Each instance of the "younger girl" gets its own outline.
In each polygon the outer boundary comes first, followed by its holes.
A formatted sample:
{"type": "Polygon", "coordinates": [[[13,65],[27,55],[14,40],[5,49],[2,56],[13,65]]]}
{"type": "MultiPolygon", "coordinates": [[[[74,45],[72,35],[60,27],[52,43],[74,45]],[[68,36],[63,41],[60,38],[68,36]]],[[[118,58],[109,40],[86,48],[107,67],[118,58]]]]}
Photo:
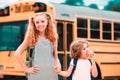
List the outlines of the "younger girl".
{"type": "Polygon", "coordinates": [[[71,73],[73,69],[74,64],[73,63],[73,59],[77,59],[76,69],[74,71],[72,76],[72,80],[91,80],[91,72],[93,77],[97,77],[98,74],[95,62],[95,53],[94,55],[93,51],[90,50],[88,45],[88,41],[78,39],[78,40],[73,41],[71,44],[70,49],[71,55],[71,59],[70,66],[67,71],[61,71],[57,68],[54,70],[60,75],[66,77],[68,77],[71,73]],[[90,58],[92,62],[92,67],[90,61],[87,59],[90,58]]]}

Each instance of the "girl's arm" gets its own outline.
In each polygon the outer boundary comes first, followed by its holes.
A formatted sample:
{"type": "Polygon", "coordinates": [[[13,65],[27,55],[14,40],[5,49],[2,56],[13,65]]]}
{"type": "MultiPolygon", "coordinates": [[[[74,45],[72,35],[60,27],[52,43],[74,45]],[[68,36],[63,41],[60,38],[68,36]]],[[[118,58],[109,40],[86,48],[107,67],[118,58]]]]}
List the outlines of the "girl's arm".
{"type": "Polygon", "coordinates": [[[97,77],[98,75],[97,66],[96,68],[95,59],[95,54],[92,50],[88,50],[91,52],[89,52],[90,54],[90,58],[92,62],[91,71],[93,77],[97,77]]]}
{"type": "Polygon", "coordinates": [[[54,46],[54,58],[56,66],[57,67],[61,68],[61,65],[58,57],[57,46],[57,41],[56,44],[54,46]]]}
{"type": "Polygon", "coordinates": [[[73,69],[73,64],[70,64],[70,68],[69,66],[68,70],[64,71],[60,71],[58,74],[64,77],[68,77],[71,73],[73,69]]]}
{"type": "Polygon", "coordinates": [[[22,54],[27,48],[29,44],[28,40],[26,39],[25,39],[15,52],[14,56],[15,56],[17,60],[25,72],[35,74],[33,73],[37,73],[39,70],[37,66],[32,66],[34,67],[28,68],[27,66],[24,62],[22,58],[22,54]]]}
{"type": "Polygon", "coordinates": [[[92,62],[91,72],[93,77],[97,77],[98,75],[97,66],[96,68],[95,60],[93,59],[91,60],[92,62]]]}
{"type": "Polygon", "coordinates": [[[22,56],[21,56],[23,52],[27,49],[28,45],[28,41],[26,40],[24,40],[20,46],[19,46],[15,52],[14,56],[15,56],[17,60],[24,70],[28,69],[27,68],[27,67],[23,61],[22,56]]]}

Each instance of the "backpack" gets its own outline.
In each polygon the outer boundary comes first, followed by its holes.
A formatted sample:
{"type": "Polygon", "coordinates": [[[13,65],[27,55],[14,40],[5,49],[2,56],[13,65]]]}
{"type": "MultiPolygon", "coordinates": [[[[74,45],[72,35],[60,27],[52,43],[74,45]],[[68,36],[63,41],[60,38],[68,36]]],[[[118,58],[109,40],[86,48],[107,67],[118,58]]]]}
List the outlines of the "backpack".
{"type": "Polygon", "coordinates": [[[73,59],[73,65],[74,63],[73,69],[71,73],[66,79],[67,80],[72,80],[72,75],[74,71],[76,68],[77,63],[77,59],[73,59]]]}

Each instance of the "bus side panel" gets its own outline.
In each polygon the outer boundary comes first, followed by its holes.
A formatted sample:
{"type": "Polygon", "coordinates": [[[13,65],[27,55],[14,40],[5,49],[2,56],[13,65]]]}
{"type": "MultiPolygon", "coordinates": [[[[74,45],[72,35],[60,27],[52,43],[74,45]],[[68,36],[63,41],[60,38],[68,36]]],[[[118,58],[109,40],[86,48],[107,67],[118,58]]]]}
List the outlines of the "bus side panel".
{"type": "MultiPolygon", "coordinates": [[[[3,51],[1,52],[0,53],[0,57],[1,55],[0,62],[0,70],[1,68],[0,72],[1,74],[8,75],[14,75],[25,76],[25,72],[24,74],[23,70],[16,59],[15,59],[14,55],[14,51],[3,51]]],[[[22,56],[22,57],[25,63],[26,61],[26,52],[24,52],[22,56]]]]}
{"type": "Polygon", "coordinates": [[[96,57],[96,61],[98,64],[99,65],[102,77],[102,78],[107,77],[109,77],[120,76],[120,48],[119,50],[120,44],[118,43],[119,44],[114,43],[100,42],[90,42],[90,48],[95,51],[96,57]]]}

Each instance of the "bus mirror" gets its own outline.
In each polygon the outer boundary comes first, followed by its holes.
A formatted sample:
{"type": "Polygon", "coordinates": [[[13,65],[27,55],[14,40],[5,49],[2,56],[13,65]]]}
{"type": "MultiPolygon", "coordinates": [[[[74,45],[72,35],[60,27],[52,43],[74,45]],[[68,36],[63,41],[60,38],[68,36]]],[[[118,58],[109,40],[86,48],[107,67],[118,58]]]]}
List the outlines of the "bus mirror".
{"type": "Polygon", "coordinates": [[[0,9],[0,16],[3,16],[4,12],[4,9],[0,9]]]}

